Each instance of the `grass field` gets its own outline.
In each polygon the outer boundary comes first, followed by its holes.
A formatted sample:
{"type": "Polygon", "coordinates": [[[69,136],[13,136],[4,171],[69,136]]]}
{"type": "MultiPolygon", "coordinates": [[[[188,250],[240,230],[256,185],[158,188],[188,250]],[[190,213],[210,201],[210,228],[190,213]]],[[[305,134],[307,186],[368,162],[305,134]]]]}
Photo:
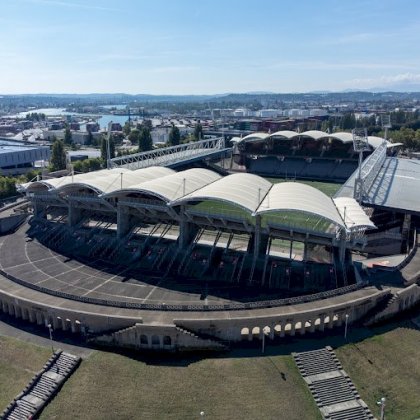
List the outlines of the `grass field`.
{"type": "Polygon", "coordinates": [[[190,364],[171,362],[158,365],[148,364],[120,355],[102,352],[97,352],[79,366],[76,372],[64,386],[62,391],[44,411],[40,420],[53,419],[183,419],[199,419],[201,410],[205,413],[204,418],[213,419],[273,419],[304,420],[321,419],[320,415],[303,380],[299,375],[291,356],[253,357],[228,358],[224,357],[200,360],[190,360],[190,364]]]}
{"type": "Polygon", "coordinates": [[[399,327],[387,332],[362,341],[354,345],[347,345],[337,349],[336,353],[345,370],[354,382],[361,396],[373,412],[374,416],[379,418],[380,413],[376,403],[382,397],[386,397],[386,420],[412,420],[420,418],[420,364],[419,360],[420,342],[420,330],[414,329],[408,322],[399,327]]]}
{"type": "MultiPolygon", "coordinates": [[[[289,341],[282,346],[267,346],[267,355],[262,358],[258,349],[234,350],[227,355],[202,359],[188,354],[185,359],[167,357],[161,360],[145,358],[141,360],[125,355],[96,351],[84,361],[55,398],[42,413],[41,420],[54,419],[199,419],[201,410],[205,413],[204,418],[218,419],[266,419],[309,420],[321,418],[318,410],[290,355],[291,351],[301,351],[331,344],[344,368],[356,386],[358,391],[375,416],[379,419],[379,409],[375,404],[382,396],[387,398],[386,420],[412,420],[420,418],[419,392],[420,388],[420,365],[417,360],[420,347],[420,332],[408,321],[402,321],[396,324],[374,329],[349,329],[350,344],[344,344],[341,333],[330,337],[289,341]]],[[[50,349],[28,344],[18,340],[0,337],[0,412],[23,389],[35,372],[39,370],[50,355],[50,349]]]]}
{"type": "MultiPolygon", "coordinates": [[[[323,192],[327,195],[331,197],[339,190],[342,185],[342,184],[327,182],[314,181],[298,180],[294,181],[300,183],[301,183],[312,186],[313,187],[323,192]]],[[[281,178],[269,178],[265,177],[265,179],[266,179],[274,184],[277,183],[291,181],[281,178]]]]}
{"type": "Polygon", "coordinates": [[[17,340],[0,336],[0,413],[11,402],[13,398],[21,392],[35,373],[39,371],[51,355],[51,349],[33,345],[17,340]]]}

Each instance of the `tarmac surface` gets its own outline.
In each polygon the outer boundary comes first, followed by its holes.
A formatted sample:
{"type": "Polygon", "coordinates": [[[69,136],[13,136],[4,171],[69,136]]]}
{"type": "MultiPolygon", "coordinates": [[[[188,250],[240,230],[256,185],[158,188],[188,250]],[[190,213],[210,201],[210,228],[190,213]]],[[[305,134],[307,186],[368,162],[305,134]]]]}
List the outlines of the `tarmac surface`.
{"type": "Polygon", "coordinates": [[[229,295],[238,290],[238,286],[191,282],[185,280],[145,276],[137,272],[132,271],[127,267],[106,265],[100,260],[78,261],[59,254],[26,236],[28,225],[24,224],[16,233],[0,238],[0,268],[9,274],[28,282],[52,290],[69,293],[73,295],[108,300],[143,303],[190,304],[203,304],[206,297],[208,303],[226,303],[234,301],[229,299],[229,295]]]}

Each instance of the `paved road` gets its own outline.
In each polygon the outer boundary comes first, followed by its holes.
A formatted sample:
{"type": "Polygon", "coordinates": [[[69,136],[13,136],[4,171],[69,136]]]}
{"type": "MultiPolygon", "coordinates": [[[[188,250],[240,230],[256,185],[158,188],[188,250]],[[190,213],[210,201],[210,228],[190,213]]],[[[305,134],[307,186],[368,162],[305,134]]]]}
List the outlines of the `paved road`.
{"type": "MultiPolygon", "coordinates": [[[[55,349],[59,348],[72,354],[85,358],[89,356],[94,350],[83,345],[79,340],[71,338],[62,334],[58,335],[60,341],[50,341],[47,328],[45,328],[15,319],[4,314],[0,314],[0,336],[6,336],[11,337],[34,344],[45,347],[51,347],[52,344],[55,349]]],[[[55,332],[53,332],[54,337],[55,332]]]]}

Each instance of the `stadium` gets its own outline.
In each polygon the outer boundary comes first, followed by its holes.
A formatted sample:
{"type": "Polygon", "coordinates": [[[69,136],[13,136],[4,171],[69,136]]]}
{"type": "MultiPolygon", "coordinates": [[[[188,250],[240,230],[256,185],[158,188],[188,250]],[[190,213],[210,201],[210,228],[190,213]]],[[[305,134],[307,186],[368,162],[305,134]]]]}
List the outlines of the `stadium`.
{"type": "Polygon", "coordinates": [[[356,134],[282,131],[273,134],[255,133],[233,141],[233,148],[225,147],[223,139],[173,147],[112,160],[107,170],[39,180],[24,186],[32,217],[12,234],[1,237],[0,306],[4,312],[30,321],[79,334],[98,343],[152,350],[223,349],[235,342],[268,339],[281,341],[284,337],[325,331],[350,322],[376,322],[415,305],[420,299],[417,229],[419,225],[420,199],[414,194],[420,183],[418,162],[396,157],[397,145],[376,137],[362,137],[363,147],[358,155],[355,145],[356,134]],[[344,183],[332,197],[304,182],[308,180],[344,183]]]}

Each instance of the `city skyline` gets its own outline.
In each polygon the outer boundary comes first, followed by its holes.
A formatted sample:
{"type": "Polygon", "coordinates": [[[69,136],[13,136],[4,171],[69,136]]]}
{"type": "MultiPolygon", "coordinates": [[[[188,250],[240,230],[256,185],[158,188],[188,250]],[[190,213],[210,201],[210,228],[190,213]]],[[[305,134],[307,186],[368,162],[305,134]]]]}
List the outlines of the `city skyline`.
{"type": "Polygon", "coordinates": [[[152,2],[128,0],[120,2],[92,0],[85,4],[79,0],[16,0],[4,2],[1,7],[0,30],[0,94],[49,93],[94,93],[115,92],[155,94],[210,94],[261,91],[278,92],[339,91],[347,89],[373,89],[420,90],[420,58],[415,54],[420,40],[420,4],[414,0],[391,1],[359,0],[351,3],[325,0],[319,2],[301,1],[290,3],[267,0],[259,3],[234,0],[224,3],[218,0],[203,4],[187,0],[171,3],[161,0],[152,2]]]}

